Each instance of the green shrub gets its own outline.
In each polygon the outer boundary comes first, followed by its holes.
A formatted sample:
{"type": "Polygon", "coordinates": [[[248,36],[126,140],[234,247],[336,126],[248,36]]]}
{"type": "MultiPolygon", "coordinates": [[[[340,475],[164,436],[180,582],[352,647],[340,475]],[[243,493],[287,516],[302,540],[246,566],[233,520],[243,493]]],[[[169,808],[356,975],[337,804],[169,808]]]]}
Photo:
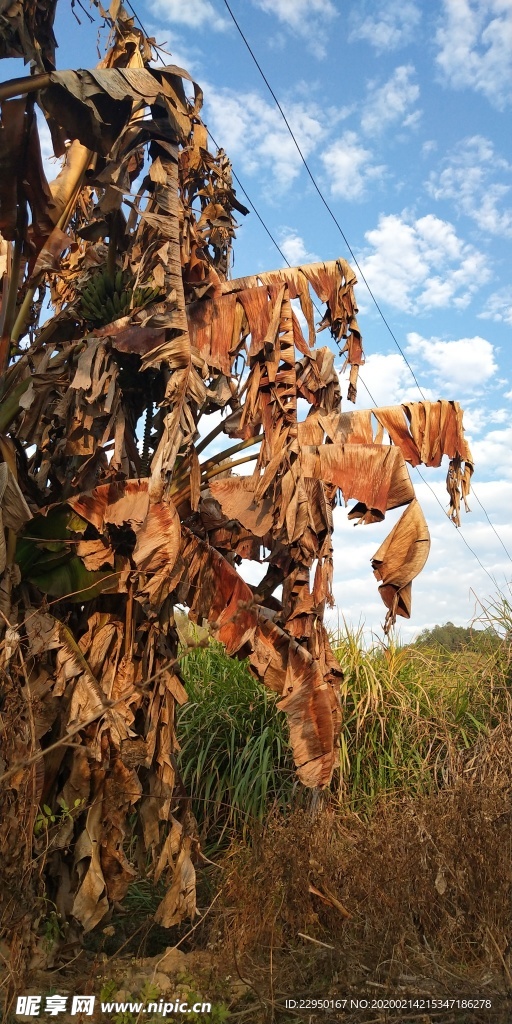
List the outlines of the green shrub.
{"type": "Polygon", "coordinates": [[[488,649],[490,645],[495,645],[500,642],[497,633],[491,628],[479,629],[456,626],[450,621],[443,625],[437,625],[430,629],[427,628],[421,631],[414,641],[414,646],[441,648],[448,652],[470,649],[475,651],[488,649]]]}

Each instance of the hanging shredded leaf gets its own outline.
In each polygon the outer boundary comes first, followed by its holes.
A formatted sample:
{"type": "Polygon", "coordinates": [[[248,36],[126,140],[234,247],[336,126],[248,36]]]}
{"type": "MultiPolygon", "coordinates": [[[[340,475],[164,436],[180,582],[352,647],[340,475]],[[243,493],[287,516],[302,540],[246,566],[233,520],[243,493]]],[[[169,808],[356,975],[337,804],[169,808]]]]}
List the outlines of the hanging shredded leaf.
{"type": "Polygon", "coordinates": [[[56,5],[56,0],[47,0],[43,3],[37,0],[3,0],[0,4],[0,57],[23,57],[26,63],[31,60],[40,71],[55,67],[55,54],[56,42],[53,30],[56,5]]]}

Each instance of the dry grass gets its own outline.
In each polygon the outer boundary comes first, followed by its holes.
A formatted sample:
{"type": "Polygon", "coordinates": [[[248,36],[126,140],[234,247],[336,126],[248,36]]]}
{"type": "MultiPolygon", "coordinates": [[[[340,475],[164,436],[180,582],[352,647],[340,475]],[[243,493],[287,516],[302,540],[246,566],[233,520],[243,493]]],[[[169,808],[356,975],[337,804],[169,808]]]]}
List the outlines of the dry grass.
{"type": "MultiPolygon", "coordinates": [[[[494,1003],[492,1021],[510,1020],[512,1007],[512,810],[510,796],[512,777],[512,728],[500,725],[460,762],[456,776],[438,793],[381,798],[369,822],[334,806],[333,802],[316,814],[273,815],[251,845],[234,846],[225,864],[229,877],[212,933],[267,1000],[279,1001],[286,991],[336,998],[342,993],[419,993],[449,997],[488,996],[494,1003]]],[[[456,1019],[467,1022],[481,1019],[470,1015],[456,1019]]]]}
{"type": "Polygon", "coordinates": [[[359,633],[344,632],[336,638],[335,648],[345,676],[342,688],[343,720],[339,774],[335,780],[336,794],[342,804],[363,815],[371,814],[374,803],[385,795],[420,795],[435,792],[457,778],[462,763],[483,737],[490,735],[499,724],[512,722],[512,697],[510,687],[510,652],[507,643],[482,642],[478,650],[470,648],[452,653],[437,649],[375,645],[371,650],[364,650],[359,633]]]}

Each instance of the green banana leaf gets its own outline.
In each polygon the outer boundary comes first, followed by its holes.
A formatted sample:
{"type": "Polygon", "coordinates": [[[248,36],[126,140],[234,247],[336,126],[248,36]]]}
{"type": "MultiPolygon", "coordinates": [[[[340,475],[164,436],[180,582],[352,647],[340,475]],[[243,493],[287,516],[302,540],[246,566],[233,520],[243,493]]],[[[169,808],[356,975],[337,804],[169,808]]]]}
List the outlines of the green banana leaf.
{"type": "Polygon", "coordinates": [[[35,585],[44,593],[57,598],[65,598],[73,603],[92,600],[104,591],[116,591],[119,573],[108,570],[88,570],[75,552],[75,545],[66,542],[82,537],[90,524],[64,504],[50,510],[47,515],[36,515],[27,525],[25,534],[18,539],[16,550],[16,561],[20,569],[22,577],[35,585]]]}
{"type": "Polygon", "coordinates": [[[75,555],[71,555],[61,564],[39,573],[39,566],[36,566],[36,572],[28,574],[26,578],[44,593],[57,598],[65,598],[72,603],[78,603],[91,600],[108,591],[116,591],[120,573],[111,570],[107,572],[101,570],[91,571],[86,569],[81,559],[75,555]]]}

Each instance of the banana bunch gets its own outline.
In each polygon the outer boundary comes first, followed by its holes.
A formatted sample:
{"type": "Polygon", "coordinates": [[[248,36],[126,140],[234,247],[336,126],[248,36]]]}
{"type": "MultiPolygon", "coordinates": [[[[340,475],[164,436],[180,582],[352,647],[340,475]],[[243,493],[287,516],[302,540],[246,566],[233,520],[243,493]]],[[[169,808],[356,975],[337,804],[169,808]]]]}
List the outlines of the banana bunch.
{"type": "Polygon", "coordinates": [[[82,292],[80,300],[81,306],[81,312],[84,318],[96,325],[106,325],[126,315],[134,308],[144,307],[161,295],[160,287],[144,286],[133,289],[133,278],[124,271],[118,270],[113,278],[105,271],[93,275],[87,283],[82,292]]]}
{"type": "Polygon", "coordinates": [[[144,286],[142,287],[137,287],[133,292],[133,297],[132,308],[137,308],[146,306],[151,302],[162,296],[162,290],[158,287],[144,286]]]}

